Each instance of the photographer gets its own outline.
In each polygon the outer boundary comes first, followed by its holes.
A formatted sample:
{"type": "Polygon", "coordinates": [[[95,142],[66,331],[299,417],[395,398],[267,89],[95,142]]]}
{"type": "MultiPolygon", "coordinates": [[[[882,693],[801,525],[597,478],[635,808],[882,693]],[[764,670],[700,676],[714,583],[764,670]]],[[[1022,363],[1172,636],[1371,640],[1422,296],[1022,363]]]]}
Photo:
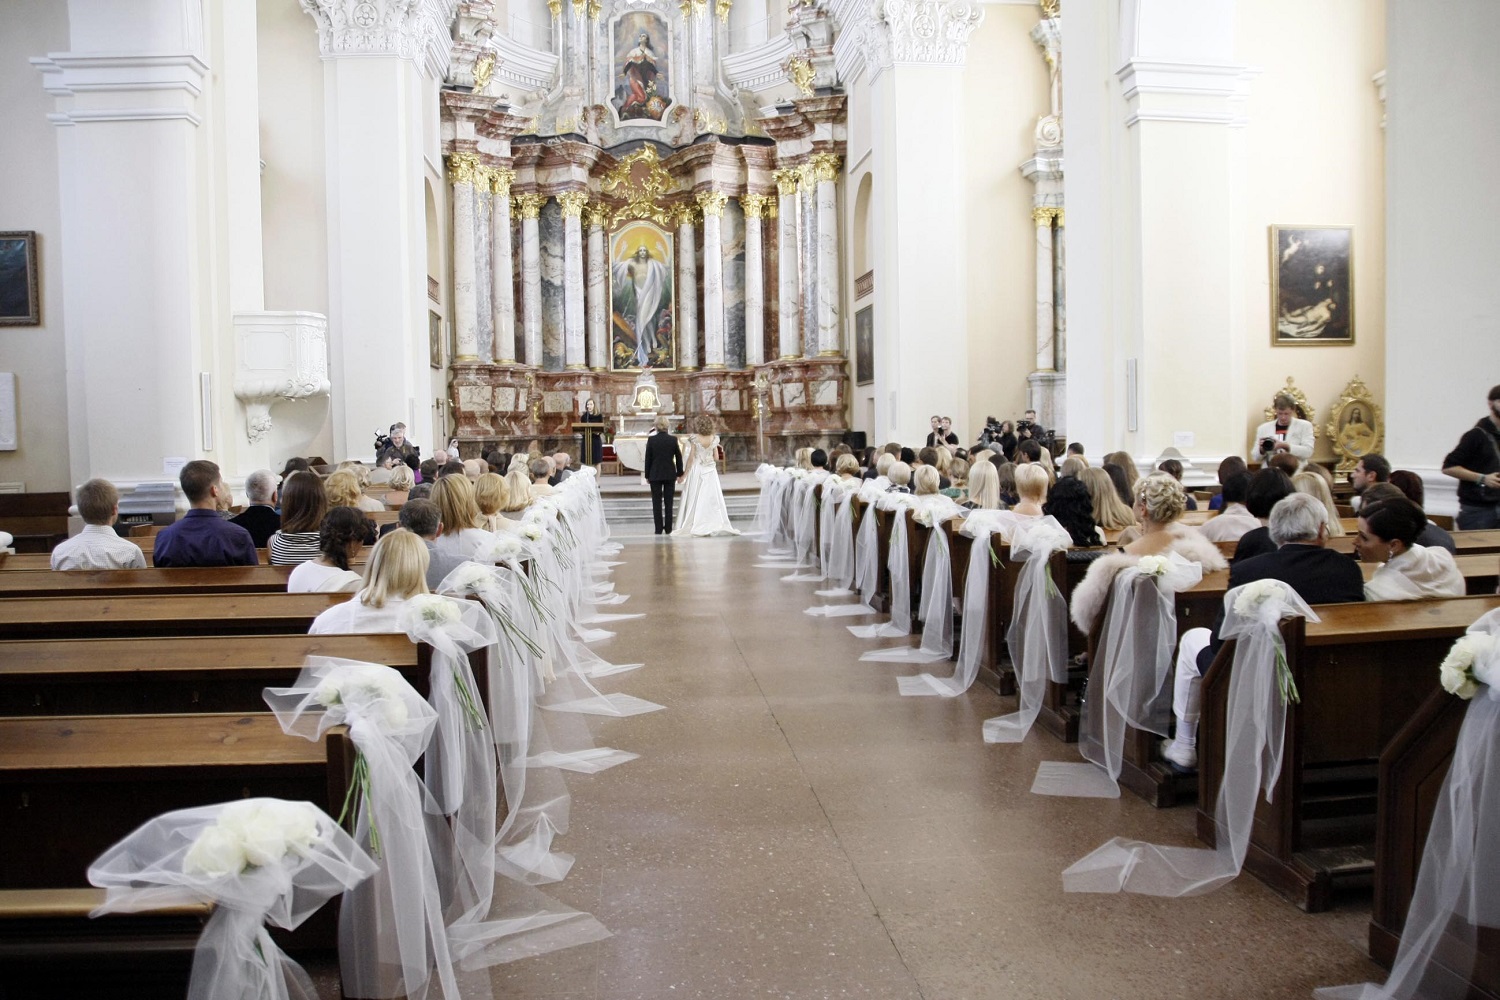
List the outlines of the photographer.
{"type": "Polygon", "coordinates": [[[388,437],[377,431],[375,437],[375,447],[376,465],[383,465],[388,452],[394,451],[403,463],[409,458],[414,457],[419,458],[419,448],[406,440],[406,425],[400,422],[390,425],[388,437]]]}
{"type": "Polygon", "coordinates": [[[1314,445],[1314,431],[1311,422],[1297,416],[1297,402],[1290,395],[1283,393],[1276,396],[1273,404],[1275,419],[1260,424],[1256,431],[1247,460],[1264,465],[1276,453],[1288,453],[1297,459],[1300,467],[1310,459],[1314,445]]]}

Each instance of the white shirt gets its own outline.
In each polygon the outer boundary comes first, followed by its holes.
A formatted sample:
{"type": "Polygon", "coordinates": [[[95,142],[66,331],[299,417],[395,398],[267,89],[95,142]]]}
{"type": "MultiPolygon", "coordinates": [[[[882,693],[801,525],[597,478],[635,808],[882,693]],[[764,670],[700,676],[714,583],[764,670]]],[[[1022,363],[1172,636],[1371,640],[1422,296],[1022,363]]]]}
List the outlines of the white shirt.
{"type": "Polygon", "coordinates": [[[357,595],[348,601],[328,609],[318,615],[309,630],[309,634],[396,633],[403,631],[396,622],[408,599],[389,599],[383,608],[366,607],[357,595]]]}
{"type": "Polygon", "coordinates": [[[106,570],[147,568],[142,548],[127,539],[120,537],[110,525],[85,525],[79,534],[57,545],[51,553],[51,569],[56,570],[106,570]]]}
{"type": "Polygon", "coordinates": [[[449,557],[459,562],[470,559],[481,547],[489,542],[491,533],[479,528],[466,528],[456,532],[447,532],[431,541],[431,549],[433,553],[449,557]]]}
{"type": "Polygon", "coordinates": [[[350,570],[341,570],[336,567],[322,565],[311,560],[298,564],[289,575],[287,593],[310,593],[353,592],[359,590],[363,579],[360,574],[350,570]]]}
{"type": "Polygon", "coordinates": [[[387,509],[384,503],[372,497],[365,495],[361,495],[357,500],[358,509],[366,513],[383,512],[387,509]]]}
{"type": "Polygon", "coordinates": [[[1217,516],[1211,518],[1197,529],[1209,540],[1215,542],[1238,541],[1240,537],[1257,527],[1261,526],[1260,520],[1249,514],[1247,509],[1242,503],[1228,503],[1217,516]]]}
{"type": "MultiPolygon", "coordinates": [[[[1293,417],[1285,433],[1285,440],[1289,447],[1290,453],[1298,459],[1299,463],[1304,464],[1310,459],[1314,446],[1314,427],[1309,421],[1293,417]]],[[[1259,425],[1252,440],[1247,459],[1252,462],[1264,463],[1265,459],[1260,452],[1260,441],[1265,438],[1275,438],[1276,421],[1272,419],[1259,425]]]]}

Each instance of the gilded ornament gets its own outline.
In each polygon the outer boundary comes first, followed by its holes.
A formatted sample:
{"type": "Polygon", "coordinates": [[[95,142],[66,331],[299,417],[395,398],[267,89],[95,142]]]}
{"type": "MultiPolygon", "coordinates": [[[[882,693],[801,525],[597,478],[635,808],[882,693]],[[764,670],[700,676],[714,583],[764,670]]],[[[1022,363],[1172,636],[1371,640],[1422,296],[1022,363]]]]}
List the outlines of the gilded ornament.
{"type": "Polygon", "coordinates": [[[600,15],[602,6],[599,0],[587,0],[587,12],[590,19],[597,20],[600,15]]]}
{"type": "Polygon", "coordinates": [[[1384,426],[1380,408],[1366,384],[1356,375],[1345,387],[1339,399],[1332,408],[1326,430],[1335,453],[1339,455],[1338,472],[1350,472],[1365,455],[1382,452],[1384,426]]]}
{"type": "Polygon", "coordinates": [[[818,153],[810,157],[808,166],[809,172],[815,182],[836,181],[840,168],[840,159],[836,154],[818,153]]]}
{"type": "Polygon", "coordinates": [[[450,182],[455,185],[462,184],[474,185],[479,172],[482,168],[477,154],[469,152],[451,153],[448,158],[448,173],[450,182]]]}
{"type": "Polygon", "coordinates": [[[572,0],[572,5],[576,16],[580,17],[584,16],[586,0],[572,0]]]}
{"type": "Polygon", "coordinates": [[[717,0],[716,5],[716,12],[721,22],[727,23],[732,5],[732,0],[717,0]]]}
{"type": "Polygon", "coordinates": [[[596,202],[587,205],[584,214],[584,219],[589,229],[605,227],[609,221],[610,207],[604,204],[596,202]]]}
{"type": "Polygon", "coordinates": [[[513,202],[515,212],[524,220],[535,220],[539,218],[540,212],[547,200],[546,196],[535,194],[524,194],[514,197],[513,202]]]}
{"type": "Polygon", "coordinates": [[[681,0],[680,7],[682,14],[685,19],[704,12],[707,6],[707,0],[681,0]]]}
{"type": "Polygon", "coordinates": [[[1039,6],[1045,18],[1050,19],[1056,18],[1060,16],[1060,0],[1039,0],[1039,6]]]}
{"type": "Polygon", "coordinates": [[[694,130],[700,133],[724,134],[727,130],[727,121],[722,117],[715,118],[708,112],[701,109],[694,108],[694,130]]]}
{"type": "Polygon", "coordinates": [[[615,210],[613,217],[615,223],[630,219],[649,219],[663,226],[669,225],[672,213],[662,200],[675,186],[670,174],[661,165],[655,147],[644,146],[620,160],[605,176],[601,185],[604,192],[625,199],[625,204],[615,210]],[[638,182],[634,176],[634,167],[642,163],[648,168],[638,182]]]}
{"type": "Polygon", "coordinates": [[[727,193],[715,191],[705,191],[696,193],[695,200],[705,216],[722,217],[728,198],[727,193]]]}
{"type": "Polygon", "coordinates": [[[489,176],[492,194],[509,197],[511,185],[515,178],[515,171],[509,168],[501,167],[489,168],[489,176]]]}
{"type": "Polygon", "coordinates": [[[584,208],[588,201],[588,192],[580,190],[571,190],[559,193],[556,197],[561,209],[562,215],[564,219],[574,218],[581,219],[584,208]]]}
{"type": "Polygon", "coordinates": [[[747,219],[759,220],[765,218],[768,211],[774,208],[775,200],[769,195],[747,194],[740,197],[740,201],[744,214],[747,219]]]}
{"type": "Polygon", "coordinates": [[[561,17],[562,7],[562,0],[547,0],[547,4],[552,17],[557,18],[561,17]]]}
{"type": "Polygon", "coordinates": [[[476,94],[483,91],[489,83],[496,61],[495,54],[491,52],[486,52],[477,59],[473,67],[473,89],[476,94]]]}
{"type": "Polygon", "coordinates": [[[785,68],[789,78],[802,97],[813,97],[815,92],[813,87],[816,71],[810,61],[800,56],[795,56],[788,60],[785,68]]]}
{"type": "Polygon", "coordinates": [[[773,178],[777,183],[779,194],[783,196],[796,195],[800,174],[800,169],[796,167],[788,167],[774,171],[773,178]]]}
{"type": "Polygon", "coordinates": [[[1061,209],[1051,206],[1038,206],[1033,209],[1032,216],[1034,222],[1038,228],[1050,228],[1060,215],[1061,209]]]}

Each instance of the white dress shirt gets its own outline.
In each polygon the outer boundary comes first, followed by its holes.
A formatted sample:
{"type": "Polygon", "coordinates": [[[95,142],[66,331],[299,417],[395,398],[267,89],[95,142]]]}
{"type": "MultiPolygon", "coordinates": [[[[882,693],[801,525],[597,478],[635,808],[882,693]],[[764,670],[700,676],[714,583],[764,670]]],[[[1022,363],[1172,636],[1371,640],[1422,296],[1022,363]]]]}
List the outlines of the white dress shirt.
{"type": "Polygon", "coordinates": [[[389,599],[382,608],[367,607],[357,595],[348,601],[330,608],[318,615],[309,630],[309,634],[395,633],[403,631],[397,623],[407,599],[389,599]]]}
{"type": "Polygon", "coordinates": [[[1228,503],[1217,516],[1211,518],[1197,529],[1212,542],[1225,542],[1236,541],[1249,531],[1262,525],[1260,520],[1249,514],[1247,509],[1242,503],[1228,503]]]}
{"type": "Polygon", "coordinates": [[[51,569],[56,570],[106,570],[147,568],[141,547],[119,536],[110,525],[85,525],[79,534],[57,545],[51,553],[51,569]]]}
{"type": "Polygon", "coordinates": [[[355,592],[362,586],[363,578],[359,573],[349,570],[341,570],[336,567],[322,565],[313,559],[296,565],[288,579],[288,593],[304,593],[355,592]]]}

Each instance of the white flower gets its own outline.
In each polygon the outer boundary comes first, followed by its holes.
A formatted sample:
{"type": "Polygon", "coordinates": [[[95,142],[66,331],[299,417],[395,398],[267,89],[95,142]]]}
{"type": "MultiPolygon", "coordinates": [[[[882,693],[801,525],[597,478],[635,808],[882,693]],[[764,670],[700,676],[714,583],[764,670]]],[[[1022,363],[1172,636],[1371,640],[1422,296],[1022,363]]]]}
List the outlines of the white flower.
{"type": "Polygon", "coordinates": [[[1160,555],[1148,555],[1140,558],[1138,562],[1137,567],[1141,575],[1156,577],[1163,577],[1170,571],[1172,564],[1168,557],[1160,555]]]}
{"type": "Polygon", "coordinates": [[[454,569],[445,580],[450,591],[463,594],[483,590],[494,578],[493,571],[487,566],[471,561],[462,564],[454,569]]]}
{"type": "Polygon", "coordinates": [[[494,534],[493,540],[480,553],[486,562],[502,562],[520,557],[524,552],[524,547],[519,537],[512,533],[494,534]]]}
{"type": "Polygon", "coordinates": [[[1272,579],[1262,579],[1242,586],[1234,604],[1233,611],[1237,614],[1248,617],[1256,615],[1261,607],[1271,600],[1284,604],[1287,598],[1288,588],[1282,583],[1272,579]]]}
{"type": "Polygon", "coordinates": [[[278,863],[289,852],[304,852],[318,837],[316,813],[308,814],[308,803],[276,802],[265,800],[248,800],[229,804],[221,813],[217,825],[238,837],[245,859],[250,865],[265,866],[278,863]]]}
{"type": "Polygon", "coordinates": [[[454,601],[441,595],[426,594],[413,596],[409,601],[401,616],[404,621],[410,619],[430,625],[441,625],[461,620],[460,606],[454,601]]]}
{"type": "Polygon", "coordinates": [[[12,546],[14,539],[12,534],[8,532],[0,531],[0,550],[8,549],[12,546]]]}
{"type": "Polygon", "coordinates": [[[1465,700],[1472,699],[1477,692],[1480,684],[1491,684],[1500,679],[1500,666],[1493,655],[1496,645],[1496,638],[1483,633],[1468,633],[1457,639],[1440,666],[1440,679],[1444,689],[1465,700]]]}
{"type": "MultiPolygon", "coordinates": [[[[314,700],[327,706],[343,706],[347,716],[378,717],[387,729],[398,730],[406,726],[410,715],[401,691],[404,685],[399,675],[389,668],[372,664],[357,664],[340,667],[328,675],[314,692],[314,700]]],[[[440,598],[453,606],[457,616],[457,603],[440,598]]],[[[412,610],[403,608],[403,620],[412,610]]]]}
{"type": "Polygon", "coordinates": [[[543,530],[539,524],[533,523],[527,523],[522,526],[521,534],[530,541],[537,542],[541,540],[543,536],[543,530]]]}
{"type": "Polygon", "coordinates": [[[920,526],[929,527],[933,526],[933,510],[925,507],[916,511],[913,516],[914,522],[920,526]]]}
{"type": "Polygon", "coordinates": [[[232,831],[216,824],[205,828],[190,847],[183,859],[183,871],[190,875],[203,875],[214,878],[240,874],[248,864],[241,839],[232,831]]]}
{"type": "Polygon", "coordinates": [[[315,690],[313,697],[316,702],[327,707],[331,707],[341,704],[342,698],[340,688],[329,680],[324,680],[315,690]]]}

